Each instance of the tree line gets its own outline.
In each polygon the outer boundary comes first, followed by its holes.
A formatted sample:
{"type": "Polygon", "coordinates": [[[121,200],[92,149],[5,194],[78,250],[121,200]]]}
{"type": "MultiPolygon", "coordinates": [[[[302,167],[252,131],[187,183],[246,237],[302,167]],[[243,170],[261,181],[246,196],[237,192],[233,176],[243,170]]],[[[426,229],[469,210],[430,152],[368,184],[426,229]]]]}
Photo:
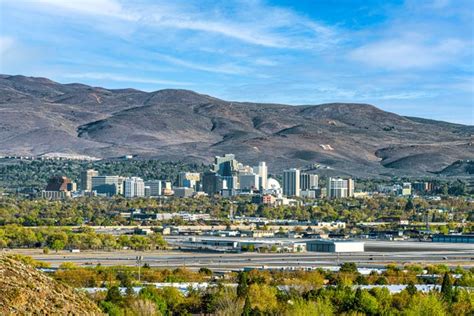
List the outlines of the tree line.
{"type": "Polygon", "coordinates": [[[143,250],[160,249],[165,247],[166,243],[161,234],[155,233],[148,235],[122,235],[116,236],[109,234],[105,234],[97,233],[92,229],[88,227],[82,227],[76,230],[65,228],[52,227],[30,228],[12,224],[13,225],[0,226],[0,248],[43,248],[46,253],[50,250],[77,249],[110,250],[127,248],[138,250],[143,250]]]}

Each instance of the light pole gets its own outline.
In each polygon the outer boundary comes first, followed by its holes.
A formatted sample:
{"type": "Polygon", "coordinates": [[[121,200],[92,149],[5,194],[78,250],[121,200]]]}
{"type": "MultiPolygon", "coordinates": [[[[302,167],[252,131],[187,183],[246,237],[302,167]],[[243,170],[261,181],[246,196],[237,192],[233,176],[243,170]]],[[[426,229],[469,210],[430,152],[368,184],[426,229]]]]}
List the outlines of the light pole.
{"type": "Polygon", "coordinates": [[[141,280],[141,273],[140,275],[141,269],[141,265],[143,258],[143,256],[136,256],[136,263],[138,266],[138,280],[140,284],[141,280]]]}

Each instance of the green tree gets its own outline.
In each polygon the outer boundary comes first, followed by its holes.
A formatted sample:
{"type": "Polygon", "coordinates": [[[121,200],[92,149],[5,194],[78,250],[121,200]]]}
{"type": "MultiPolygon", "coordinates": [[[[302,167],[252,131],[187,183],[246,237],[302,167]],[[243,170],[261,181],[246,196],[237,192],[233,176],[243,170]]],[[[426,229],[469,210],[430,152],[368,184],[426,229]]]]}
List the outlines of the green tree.
{"type": "Polygon", "coordinates": [[[105,301],[110,302],[114,304],[120,304],[122,301],[122,295],[121,295],[119,287],[115,285],[116,286],[113,286],[108,289],[105,301]]]}
{"type": "Polygon", "coordinates": [[[361,290],[360,288],[356,290],[356,291],[354,303],[354,309],[364,313],[368,315],[376,315],[378,311],[379,307],[379,304],[376,298],[370,294],[367,290],[361,290]]]}
{"type": "Polygon", "coordinates": [[[404,315],[411,316],[444,316],[447,314],[441,301],[434,293],[426,294],[417,293],[410,302],[407,307],[403,312],[404,315]]]}
{"type": "Polygon", "coordinates": [[[322,316],[330,316],[334,314],[332,303],[327,298],[326,300],[318,299],[315,301],[306,301],[300,298],[294,300],[288,309],[285,314],[289,316],[295,315],[302,316],[311,316],[315,315],[322,316]]]}
{"type": "Polygon", "coordinates": [[[58,239],[56,241],[55,239],[51,246],[51,248],[57,252],[60,250],[64,249],[65,245],[63,241],[58,239]]]}
{"type": "Polygon", "coordinates": [[[252,312],[252,309],[248,295],[245,298],[244,305],[242,313],[242,316],[250,316],[252,312]]]}
{"type": "Polygon", "coordinates": [[[344,262],[340,267],[339,272],[352,273],[356,274],[357,273],[358,273],[357,267],[355,263],[351,262],[344,262]]]}
{"type": "Polygon", "coordinates": [[[450,278],[448,272],[445,272],[442,283],[441,288],[441,293],[443,297],[446,302],[451,302],[453,297],[453,292],[452,283],[450,278]]]}
{"type": "Polygon", "coordinates": [[[238,276],[238,282],[237,293],[238,297],[242,298],[246,298],[248,294],[248,286],[249,288],[248,280],[248,276],[247,272],[243,271],[245,272],[240,272],[238,276]]]}
{"type": "Polygon", "coordinates": [[[410,281],[406,287],[406,291],[412,296],[416,294],[417,293],[417,289],[413,282],[414,281],[410,281]]]}

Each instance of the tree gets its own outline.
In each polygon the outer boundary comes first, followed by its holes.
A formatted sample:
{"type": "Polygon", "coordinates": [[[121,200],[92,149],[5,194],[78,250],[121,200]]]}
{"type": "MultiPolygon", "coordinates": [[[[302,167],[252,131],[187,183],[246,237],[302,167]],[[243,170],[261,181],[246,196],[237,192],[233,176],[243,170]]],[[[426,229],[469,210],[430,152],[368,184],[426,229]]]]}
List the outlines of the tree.
{"type": "Polygon", "coordinates": [[[327,299],[325,300],[319,299],[315,301],[306,301],[302,299],[296,299],[288,309],[286,315],[290,316],[294,315],[303,316],[311,316],[315,315],[322,316],[330,316],[334,314],[332,303],[327,299]]]}
{"type": "Polygon", "coordinates": [[[342,264],[339,270],[339,272],[354,273],[358,273],[357,267],[355,263],[351,262],[346,262],[342,264]]]}
{"type": "Polygon", "coordinates": [[[120,292],[120,290],[118,286],[113,286],[108,289],[105,301],[110,302],[116,304],[118,304],[122,302],[122,296],[120,292]]]}
{"type": "Polygon", "coordinates": [[[371,295],[368,291],[358,288],[356,291],[354,303],[354,309],[355,309],[364,313],[368,315],[376,315],[378,311],[379,307],[379,304],[376,298],[371,295]]]}
{"type": "Polygon", "coordinates": [[[441,293],[443,297],[446,302],[452,302],[453,295],[453,291],[451,279],[450,278],[448,272],[445,272],[442,283],[441,288],[441,293]]]}
{"type": "Polygon", "coordinates": [[[252,309],[257,309],[264,313],[272,314],[277,308],[278,304],[277,297],[277,291],[275,287],[270,286],[263,284],[254,283],[249,286],[249,290],[248,294],[252,309]]]}
{"type": "Polygon", "coordinates": [[[410,281],[406,287],[406,291],[412,296],[416,294],[417,293],[417,289],[413,282],[414,281],[410,281]]]}
{"type": "Polygon", "coordinates": [[[242,316],[250,316],[252,311],[252,310],[249,297],[248,298],[248,294],[245,298],[245,301],[242,313],[242,316]]]}
{"type": "Polygon", "coordinates": [[[64,249],[65,245],[63,241],[58,239],[56,241],[55,239],[51,246],[51,248],[57,252],[60,250],[64,249]]]}
{"type": "Polygon", "coordinates": [[[442,303],[439,299],[434,293],[426,294],[417,293],[413,298],[406,309],[404,311],[403,315],[416,316],[444,316],[447,314],[444,308],[442,303]]]}
{"type": "Polygon", "coordinates": [[[248,277],[247,272],[240,272],[238,276],[238,281],[237,294],[239,298],[246,298],[248,294],[248,277]]]}

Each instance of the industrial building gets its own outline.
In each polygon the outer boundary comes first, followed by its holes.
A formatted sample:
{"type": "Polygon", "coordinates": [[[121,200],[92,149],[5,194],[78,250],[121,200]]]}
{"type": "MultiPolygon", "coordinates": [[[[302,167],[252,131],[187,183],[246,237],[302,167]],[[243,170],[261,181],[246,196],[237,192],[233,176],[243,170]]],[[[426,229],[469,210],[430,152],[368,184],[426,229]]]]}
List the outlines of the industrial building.
{"type": "Polygon", "coordinates": [[[187,240],[179,243],[180,248],[184,248],[200,250],[220,251],[229,252],[236,252],[249,250],[253,251],[262,252],[274,251],[275,252],[306,252],[306,243],[300,240],[299,241],[295,241],[287,239],[278,239],[274,238],[264,239],[254,239],[232,238],[199,239],[192,237],[187,240]]]}
{"type": "Polygon", "coordinates": [[[432,241],[435,242],[456,243],[473,243],[474,245],[474,234],[467,234],[453,235],[449,235],[437,234],[432,237],[432,241]]]}
{"type": "Polygon", "coordinates": [[[317,239],[306,241],[306,247],[307,251],[320,252],[342,253],[349,252],[364,252],[364,242],[355,241],[349,240],[332,240],[317,239]]]}

